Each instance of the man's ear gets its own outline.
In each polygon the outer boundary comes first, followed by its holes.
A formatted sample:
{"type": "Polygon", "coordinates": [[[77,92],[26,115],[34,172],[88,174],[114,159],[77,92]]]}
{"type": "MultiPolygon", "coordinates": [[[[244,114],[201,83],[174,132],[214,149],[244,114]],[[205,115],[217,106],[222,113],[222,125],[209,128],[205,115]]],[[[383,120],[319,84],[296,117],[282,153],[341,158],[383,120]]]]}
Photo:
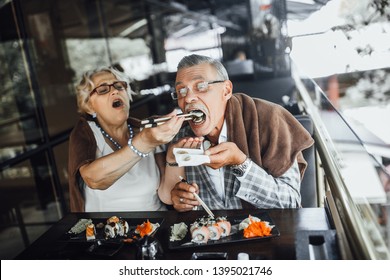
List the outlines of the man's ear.
{"type": "Polygon", "coordinates": [[[230,99],[232,95],[233,89],[233,85],[231,81],[230,80],[226,80],[224,83],[225,87],[224,85],[224,96],[228,99],[230,99]]]}

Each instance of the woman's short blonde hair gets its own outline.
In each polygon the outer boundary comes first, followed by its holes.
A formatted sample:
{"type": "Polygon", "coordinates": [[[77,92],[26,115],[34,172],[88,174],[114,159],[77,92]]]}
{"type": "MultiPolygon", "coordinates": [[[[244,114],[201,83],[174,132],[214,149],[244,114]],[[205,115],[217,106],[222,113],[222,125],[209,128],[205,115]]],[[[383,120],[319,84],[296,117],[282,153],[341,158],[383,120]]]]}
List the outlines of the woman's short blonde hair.
{"type": "Polygon", "coordinates": [[[128,83],[127,91],[130,101],[132,101],[132,95],[135,94],[132,90],[130,86],[131,79],[124,73],[119,71],[112,67],[100,67],[93,70],[86,71],[82,76],[81,80],[76,86],[76,91],[78,110],[79,113],[88,113],[88,108],[87,104],[90,96],[90,92],[96,87],[92,80],[93,76],[99,73],[103,72],[107,72],[112,74],[120,81],[124,81],[128,83]]]}

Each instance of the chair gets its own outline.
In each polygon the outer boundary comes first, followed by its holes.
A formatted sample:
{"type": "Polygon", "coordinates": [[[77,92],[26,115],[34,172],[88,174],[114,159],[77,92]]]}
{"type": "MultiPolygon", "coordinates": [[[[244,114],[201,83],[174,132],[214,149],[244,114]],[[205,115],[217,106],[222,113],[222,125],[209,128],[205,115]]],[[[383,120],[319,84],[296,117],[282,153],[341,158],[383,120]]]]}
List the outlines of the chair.
{"type": "MultiPolygon", "coordinates": [[[[303,156],[307,162],[308,165],[301,183],[301,191],[302,207],[318,207],[317,190],[316,162],[315,149],[315,144],[303,151],[303,156]]],[[[296,118],[305,128],[312,136],[314,131],[312,119],[307,115],[295,115],[296,118]]]]}
{"type": "Polygon", "coordinates": [[[280,78],[257,80],[253,78],[244,80],[233,80],[233,90],[235,93],[240,92],[244,93],[252,97],[264,99],[277,104],[283,105],[283,97],[288,96],[290,100],[295,100],[296,89],[294,80],[290,77],[282,77],[280,78]]]}

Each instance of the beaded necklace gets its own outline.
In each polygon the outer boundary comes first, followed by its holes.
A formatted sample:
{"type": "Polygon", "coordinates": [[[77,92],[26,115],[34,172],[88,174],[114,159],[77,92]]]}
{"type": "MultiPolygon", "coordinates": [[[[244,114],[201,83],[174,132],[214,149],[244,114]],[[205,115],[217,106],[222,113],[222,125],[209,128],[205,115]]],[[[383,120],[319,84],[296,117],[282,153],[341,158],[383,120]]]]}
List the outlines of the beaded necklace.
{"type": "MultiPolygon", "coordinates": [[[[113,139],[97,122],[95,122],[96,125],[100,130],[103,135],[104,136],[113,143],[118,150],[122,148],[122,146],[113,139]]],[[[130,135],[130,137],[129,141],[132,140],[133,136],[133,132],[132,128],[130,124],[128,124],[129,131],[130,135]]]]}

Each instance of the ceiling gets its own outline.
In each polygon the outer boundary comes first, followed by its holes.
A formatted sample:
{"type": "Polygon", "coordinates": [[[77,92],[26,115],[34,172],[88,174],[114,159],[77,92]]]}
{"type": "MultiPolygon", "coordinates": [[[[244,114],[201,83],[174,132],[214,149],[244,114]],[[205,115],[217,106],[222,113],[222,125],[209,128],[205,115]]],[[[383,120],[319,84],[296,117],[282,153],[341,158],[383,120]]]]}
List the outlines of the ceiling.
{"type": "MultiPolygon", "coordinates": [[[[119,36],[131,38],[136,38],[148,36],[151,27],[146,19],[162,19],[164,22],[157,22],[155,27],[159,28],[160,24],[164,24],[167,37],[185,35],[204,31],[214,27],[221,26],[233,31],[244,32],[248,27],[248,1],[236,0],[177,0],[173,1],[155,0],[134,1],[122,0],[102,1],[95,5],[80,5],[80,1],[57,2],[65,37],[81,38],[94,36],[101,37],[102,32],[101,24],[99,24],[102,20],[108,22],[107,29],[103,31],[114,37],[119,36]],[[97,13],[100,9],[104,13],[97,13]],[[69,12],[70,8],[74,12],[69,12]],[[98,16],[102,14],[104,18],[98,16]],[[84,26],[89,28],[79,28],[84,26]]],[[[286,0],[286,7],[275,0],[275,5],[281,10],[286,10],[286,19],[304,19],[324,5],[329,0],[315,1],[294,1],[286,0]]]]}
{"type": "MultiPolygon", "coordinates": [[[[151,31],[156,33],[161,32],[161,24],[166,25],[164,36],[181,36],[203,31],[220,26],[232,31],[242,33],[246,31],[249,25],[248,20],[248,9],[249,1],[241,0],[176,0],[172,1],[158,0],[119,0],[103,1],[93,0],[43,1],[44,5],[37,5],[38,0],[28,0],[21,2],[23,13],[27,17],[32,14],[49,12],[55,28],[61,29],[62,36],[69,38],[100,38],[104,35],[110,37],[120,37],[136,38],[148,36],[151,31]],[[155,26],[151,26],[149,22],[154,22],[155,26]],[[162,21],[154,21],[158,18],[162,21]],[[155,19],[150,21],[146,19],[155,19]]],[[[274,1],[274,6],[279,7],[280,16],[290,19],[303,19],[326,4],[330,0],[319,0],[315,1],[303,0],[298,1],[286,0],[286,4],[280,1],[274,1]]],[[[15,36],[14,32],[9,23],[13,22],[11,1],[0,8],[0,40],[15,36]]]]}

